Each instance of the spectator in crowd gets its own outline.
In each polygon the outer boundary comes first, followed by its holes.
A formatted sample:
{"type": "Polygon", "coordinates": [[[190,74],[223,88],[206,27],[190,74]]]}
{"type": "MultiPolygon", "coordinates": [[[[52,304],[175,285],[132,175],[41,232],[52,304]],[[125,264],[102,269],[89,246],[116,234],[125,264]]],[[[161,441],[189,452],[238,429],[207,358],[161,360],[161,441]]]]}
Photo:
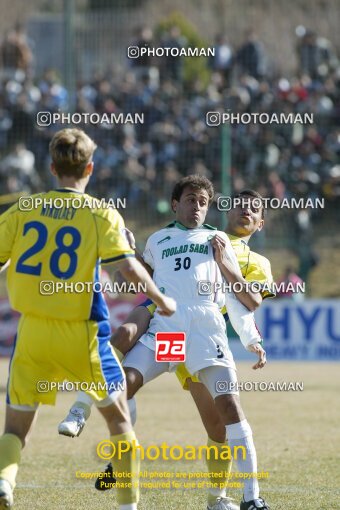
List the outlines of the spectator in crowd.
{"type": "Polygon", "coordinates": [[[240,68],[242,74],[247,74],[257,79],[263,78],[266,73],[266,62],[265,55],[262,43],[259,42],[256,32],[252,29],[249,29],[246,33],[246,40],[236,53],[236,62],[240,68]]]}
{"type": "Polygon", "coordinates": [[[61,84],[55,69],[50,68],[45,71],[41,80],[39,81],[38,86],[42,96],[41,100],[45,106],[48,111],[58,111],[67,107],[68,93],[65,87],[61,84]]]}
{"type": "Polygon", "coordinates": [[[330,42],[326,38],[318,37],[314,31],[310,30],[306,30],[304,26],[298,26],[296,31],[299,38],[297,46],[297,53],[299,61],[299,68],[300,72],[305,73],[315,80],[324,79],[329,73],[337,68],[338,64],[338,60],[330,42]]]}
{"type": "MultiPolygon", "coordinates": [[[[181,84],[183,80],[183,56],[173,56],[169,55],[162,59],[161,73],[161,77],[165,77],[166,79],[170,79],[179,84],[181,84]]],[[[186,38],[182,36],[179,26],[174,25],[170,29],[168,34],[165,34],[161,41],[161,46],[165,48],[169,48],[179,52],[182,48],[186,47],[187,43],[186,38]]]]}
{"type": "Polygon", "coordinates": [[[8,31],[1,45],[1,62],[5,75],[9,78],[15,78],[21,81],[25,78],[31,67],[33,61],[33,57],[23,25],[18,23],[14,28],[8,31]]]}
{"type": "Polygon", "coordinates": [[[314,250],[313,245],[314,237],[313,232],[312,215],[313,209],[306,207],[298,209],[292,211],[292,223],[290,232],[292,241],[293,241],[292,248],[298,257],[299,263],[298,273],[307,286],[310,274],[310,272],[318,265],[318,258],[314,250]]]}
{"type": "Polygon", "coordinates": [[[228,43],[226,37],[222,34],[217,34],[214,47],[214,56],[210,57],[209,63],[212,70],[217,73],[223,78],[223,82],[225,87],[229,87],[231,82],[231,76],[233,61],[233,51],[232,47],[228,43]]]}
{"type": "Polygon", "coordinates": [[[27,149],[23,143],[17,143],[12,150],[0,163],[0,175],[2,192],[9,193],[15,193],[21,191],[25,191],[29,193],[36,192],[41,188],[41,182],[38,174],[35,168],[35,158],[33,153],[27,149]]]}
{"type": "Polygon", "coordinates": [[[139,32],[138,30],[136,39],[128,49],[128,53],[129,63],[131,68],[135,74],[136,78],[139,79],[147,78],[152,87],[157,88],[159,84],[159,72],[155,62],[157,58],[147,52],[143,52],[140,50],[155,47],[153,32],[150,27],[143,27],[139,32]]]}

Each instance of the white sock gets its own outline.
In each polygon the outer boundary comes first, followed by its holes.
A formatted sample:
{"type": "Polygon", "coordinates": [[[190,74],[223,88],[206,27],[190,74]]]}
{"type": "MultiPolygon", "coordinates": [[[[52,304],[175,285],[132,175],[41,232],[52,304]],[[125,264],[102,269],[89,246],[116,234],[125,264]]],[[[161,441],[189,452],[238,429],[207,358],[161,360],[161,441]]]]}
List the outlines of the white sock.
{"type": "Polygon", "coordinates": [[[137,418],[137,414],[136,401],[134,397],[130,398],[132,399],[127,400],[128,405],[129,409],[131,422],[132,426],[134,426],[136,422],[137,418]]]}
{"type": "Polygon", "coordinates": [[[71,409],[77,408],[79,407],[83,409],[85,413],[85,419],[87,420],[89,417],[91,413],[91,408],[93,404],[93,401],[91,397],[85,393],[81,391],[77,393],[77,399],[75,403],[73,404],[71,409]]]}
{"type": "Polygon", "coordinates": [[[121,505],[119,506],[119,510],[137,510],[137,503],[130,503],[132,504],[127,504],[121,505]]]}
{"type": "Polygon", "coordinates": [[[93,404],[93,401],[91,397],[87,394],[85,392],[79,391],[77,394],[76,402],[82,402],[80,403],[87,404],[90,408],[93,404]]]}
{"type": "MultiPolygon", "coordinates": [[[[232,448],[239,446],[244,446],[246,453],[244,459],[240,450],[236,450],[237,454],[237,458],[236,460],[239,471],[245,473],[257,473],[257,458],[250,425],[248,424],[247,420],[242,420],[241,422],[230,425],[226,425],[226,431],[229,447],[232,448]]],[[[259,490],[258,479],[254,475],[250,478],[244,478],[244,497],[245,501],[250,501],[259,498],[259,490]]]]}

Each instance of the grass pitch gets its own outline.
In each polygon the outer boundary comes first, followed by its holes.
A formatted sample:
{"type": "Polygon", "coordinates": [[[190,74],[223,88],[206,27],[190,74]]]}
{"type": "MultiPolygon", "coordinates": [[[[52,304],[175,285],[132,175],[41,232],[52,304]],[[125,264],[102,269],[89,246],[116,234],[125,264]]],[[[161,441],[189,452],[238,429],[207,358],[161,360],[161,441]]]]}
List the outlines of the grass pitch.
{"type": "MultiPolygon", "coordinates": [[[[239,381],[303,381],[305,390],[294,392],[241,392],[242,404],[253,431],[258,454],[259,470],[270,473],[268,479],[260,481],[261,491],[273,510],[340,510],[340,425],[339,387],[340,383],[339,364],[313,363],[272,363],[261,371],[254,372],[248,363],[239,363],[239,381]]],[[[118,508],[115,498],[115,489],[100,494],[93,488],[93,481],[76,478],[76,471],[95,472],[101,469],[105,463],[96,456],[96,446],[99,441],[108,437],[103,419],[95,409],[85,429],[79,438],[74,439],[58,436],[56,426],[65,415],[74,398],[75,393],[63,393],[58,396],[57,407],[45,407],[40,410],[38,422],[28,444],[23,453],[15,493],[15,510],[92,510],[113,510],[118,508]]],[[[206,436],[189,393],[182,391],[174,375],[166,374],[142,389],[137,398],[138,414],[136,432],[142,446],[162,443],[197,446],[206,444],[206,436]]],[[[183,488],[183,479],[181,489],[142,489],[139,510],[197,510],[206,508],[205,490],[183,488]]],[[[205,471],[203,461],[145,461],[141,465],[142,470],[175,473],[205,471]]],[[[5,390],[8,360],[0,360],[1,422],[4,416],[5,390]]],[[[240,501],[242,489],[231,489],[228,494],[240,501]]]]}

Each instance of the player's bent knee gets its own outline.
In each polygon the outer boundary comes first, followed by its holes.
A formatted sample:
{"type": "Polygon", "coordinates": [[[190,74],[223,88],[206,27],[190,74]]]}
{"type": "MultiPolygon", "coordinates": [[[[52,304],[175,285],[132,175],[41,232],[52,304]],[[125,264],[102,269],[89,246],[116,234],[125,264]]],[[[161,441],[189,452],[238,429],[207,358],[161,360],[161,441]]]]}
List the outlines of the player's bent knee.
{"type": "Polygon", "coordinates": [[[218,417],[220,418],[209,421],[209,423],[205,422],[204,425],[206,431],[209,438],[216,442],[223,443],[225,442],[226,436],[225,426],[221,417],[220,416],[218,417]]]}
{"type": "Polygon", "coordinates": [[[14,426],[6,426],[4,430],[4,434],[11,434],[17,436],[20,440],[22,444],[22,448],[24,448],[27,443],[28,433],[26,433],[14,426]]]}
{"type": "Polygon", "coordinates": [[[215,400],[216,405],[223,419],[226,424],[236,423],[246,418],[245,417],[241,405],[239,395],[235,394],[224,394],[216,397],[215,400]]]}
{"type": "Polygon", "coordinates": [[[221,418],[219,414],[217,412],[217,416],[210,418],[209,423],[209,432],[207,431],[210,438],[212,433],[215,436],[219,435],[218,436],[224,440],[225,432],[225,427],[221,418]]]}
{"type": "Polygon", "coordinates": [[[36,412],[36,408],[31,408],[27,406],[8,406],[6,410],[6,416],[4,432],[5,433],[16,435],[21,441],[23,448],[27,443],[31,429],[33,425],[36,412]]]}
{"type": "Polygon", "coordinates": [[[127,393],[127,399],[131,399],[135,394],[143,385],[143,377],[141,373],[136,369],[131,367],[124,367],[125,375],[126,375],[127,393]]]}
{"type": "Polygon", "coordinates": [[[137,325],[132,323],[127,323],[129,324],[124,324],[118,327],[118,328],[112,336],[111,341],[112,345],[118,349],[124,354],[125,354],[131,349],[133,345],[133,341],[137,333],[137,325]]]}
{"type": "Polygon", "coordinates": [[[96,406],[98,410],[103,416],[108,424],[112,422],[119,423],[125,423],[130,425],[130,416],[125,393],[123,393],[114,400],[108,401],[110,400],[106,399],[105,405],[96,406]]]}
{"type": "Polygon", "coordinates": [[[222,403],[230,409],[241,409],[240,398],[239,400],[239,395],[230,393],[226,393],[218,396],[215,399],[215,403],[217,404],[221,402],[222,403]]]}

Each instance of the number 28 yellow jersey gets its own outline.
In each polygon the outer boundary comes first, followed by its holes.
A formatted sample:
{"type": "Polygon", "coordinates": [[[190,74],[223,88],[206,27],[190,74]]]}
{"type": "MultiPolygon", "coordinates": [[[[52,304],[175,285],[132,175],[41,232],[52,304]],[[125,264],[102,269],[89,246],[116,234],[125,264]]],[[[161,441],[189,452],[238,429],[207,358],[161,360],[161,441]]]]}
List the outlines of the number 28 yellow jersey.
{"type": "Polygon", "coordinates": [[[106,320],[110,317],[103,297],[94,284],[99,281],[100,264],[107,264],[135,255],[124,235],[124,221],[119,213],[87,194],[68,188],[63,188],[23,198],[0,216],[0,266],[10,260],[7,276],[8,293],[12,308],[23,314],[73,321],[88,320],[106,320]]]}

